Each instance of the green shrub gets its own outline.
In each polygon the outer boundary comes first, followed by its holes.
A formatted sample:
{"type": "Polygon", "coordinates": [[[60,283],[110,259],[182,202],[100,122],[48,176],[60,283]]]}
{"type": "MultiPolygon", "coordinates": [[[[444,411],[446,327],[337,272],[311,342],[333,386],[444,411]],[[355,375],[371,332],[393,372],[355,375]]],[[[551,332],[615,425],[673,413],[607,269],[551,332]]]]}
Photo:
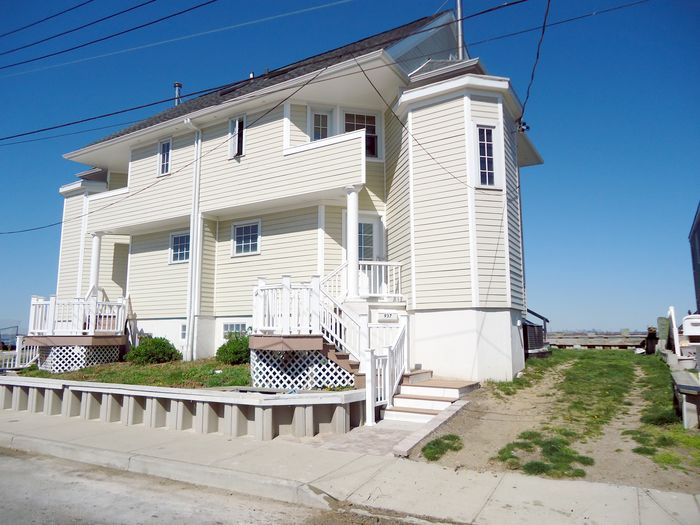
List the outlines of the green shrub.
{"type": "Polygon", "coordinates": [[[126,355],[126,360],[134,364],[141,365],[161,363],[176,361],[182,360],[182,355],[167,338],[160,337],[154,338],[145,338],[141,340],[139,345],[129,351],[126,355]]]}
{"type": "Polygon", "coordinates": [[[229,335],[226,342],[217,349],[216,358],[219,362],[226,364],[233,365],[248,363],[250,362],[249,337],[245,334],[234,332],[229,335]]]}

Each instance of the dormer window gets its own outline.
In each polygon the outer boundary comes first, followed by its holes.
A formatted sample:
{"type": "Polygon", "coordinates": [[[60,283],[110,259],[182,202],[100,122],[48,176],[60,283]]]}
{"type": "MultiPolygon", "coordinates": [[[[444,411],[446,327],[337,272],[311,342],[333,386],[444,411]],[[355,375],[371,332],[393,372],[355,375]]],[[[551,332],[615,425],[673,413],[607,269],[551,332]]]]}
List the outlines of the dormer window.
{"type": "Polygon", "coordinates": [[[350,132],[364,128],[366,135],[366,153],[367,157],[378,157],[377,117],[375,115],[371,115],[355,113],[345,113],[345,132],[350,132]]]}
{"type": "Polygon", "coordinates": [[[229,158],[235,158],[242,157],[245,153],[245,126],[246,120],[245,115],[229,120],[229,158]]]}
{"type": "Polygon", "coordinates": [[[166,139],[168,140],[161,141],[158,146],[158,175],[166,175],[170,174],[171,158],[171,153],[172,143],[171,139],[166,139]]]}

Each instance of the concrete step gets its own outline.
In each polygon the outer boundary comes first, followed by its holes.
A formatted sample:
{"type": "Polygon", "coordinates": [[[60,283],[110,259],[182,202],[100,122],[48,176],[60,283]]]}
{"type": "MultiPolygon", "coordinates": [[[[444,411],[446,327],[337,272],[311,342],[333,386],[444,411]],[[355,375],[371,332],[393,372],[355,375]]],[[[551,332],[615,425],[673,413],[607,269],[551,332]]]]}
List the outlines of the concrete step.
{"type": "Polygon", "coordinates": [[[396,394],[393,399],[393,403],[395,407],[404,408],[413,408],[435,410],[443,410],[452,404],[457,398],[446,397],[420,396],[404,394],[396,394]]]}
{"type": "Polygon", "coordinates": [[[460,398],[470,392],[480,387],[479,382],[440,379],[434,378],[429,380],[413,384],[402,384],[399,388],[399,393],[423,397],[460,398]]]}
{"type": "Polygon", "coordinates": [[[430,420],[441,411],[437,410],[412,408],[392,407],[392,408],[381,409],[380,414],[383,420],[400,421],[423,423],[430,421],[430,420]]]}
{"type": "Polygon", "coordinates": [[[423,381],[429,380],[432,378],[433,374],[432,370],[411,370],[410,372],[404,373],[402,377],[401,384],[414,384],[423,381]]]}

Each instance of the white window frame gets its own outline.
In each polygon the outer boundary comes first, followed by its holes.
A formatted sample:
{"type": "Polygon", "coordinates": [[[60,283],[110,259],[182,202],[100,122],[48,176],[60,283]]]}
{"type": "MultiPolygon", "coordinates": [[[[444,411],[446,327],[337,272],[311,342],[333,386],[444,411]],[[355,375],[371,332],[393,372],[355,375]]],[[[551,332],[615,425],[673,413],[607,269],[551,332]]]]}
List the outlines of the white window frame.
{"type": "Polygon", "coordinates": [[[231,257],[242,257],[254,255],[259,255],[261,252],[261,244],[262,234],[261,219],[256,219],[254,220],[239,222],[232,224],[231,229],[231,257]],[[258,230],[257,243],[257,251],[253,252],[240,253],[236,253],[236,228],[250,226],[252,225],[257,225],[258,230]]]}
{"type": "MultiPolygon", "coordinates": [[[[497,130],[495,125],[476,124],[476,136],[475,136],[477,152],[477,185],[483,187],[493,188],[497,186],[497,147],[496,136],[497,130]],[[480,144],[481,146],[480,133],[482,129],[491,131],[491,137],[492,155],[491,153],[493,184],[488,184],[488,174],[487,175],[487,183],[482,182],[481,156],[480,144]]],[[[488,165],[486,171],[488,172],[488,165]]]]}
{"type": "Polygon", "coordinates": [[[310,134],[309,136],[311,142],[318,140],[322,140],[325,138],[329,138],[333,135],[333,131],[332,112],[328,111],[313,110],[311,113],[310,134]],[[315,119],[315,115],[326,116],[327,120],[327,136],[319,139],[314,138],[315,119]]]}
{"type": "Polygon", "coordinates": [[[355,108],[342,108],[340,118],[341,133],[349,133],[345,131],[345,120],[346,114],[357,114],[375,117],[375,122],[377,141],[377,157],[366,155],[366,160],[370,162],[384,162],[384,134],[383,117],[382,113],[374,110],[355,108]]]}
{"type": "Polygon", "coordinates": [[[474,171],[474,187],[484,189],[502,190],[504,182],[505,173],[505,166],[503,165],[504,151],[502,128],[498,121],[486,119],[472,119],[472,129],[473,137],[472,142],[473,160],[472,164],[474,171]],[[481,184],[479,141],[479,127],[492,128],[494,167],[494,185],[489,185],[481,184]]]}
{"type": "MultiPolygon", "coordinates": [[[[380,213],[369,212],[360,210],[358,218],[361,223],[372,223],[374,227],[373,236],[374,261],[385,261],[387,256],[387,248],[385,240],[387,235],[384,215],[380,213]]],[[[347,261],[347,210],[343,208],[341,222],[341,245],[342,261],[347,261]]]]}
{"type": "Polygon", "coordinates": [[[227,330],[227,326],[236,325],[243,326],[244,330],[238,332],[241,333],[247,334],[250,326],[247,321],[233,321],[229,322],[224,322],[222,326],[222,336],[225,341],[228,333],[236,332],[233,330],[227,330]]]}
{"type": "Polygon", "coordinates": [[[172,138],[168,138],[158,142],[157,149],[157,163],[156,170],[157,176],[169,176],[172,172],[172,165],[173,155],[172,138]],[[169,145],[168,168],[166,172],[162,172],[162,145],[167,143],[169,145]]]}
{"type": "Polygon", "coordinates": [[[181,324],[180,327],[180,338],[183,342],[184,341],[187,339],[187,324],[181,324]]]}
{"type": "Polygon", "coordinates": [[[228,133],[229,143],[229,159],[238,159],[244,157],[246,153],[247,132],[247,118],[245,114],[229,119],[228,133]],[[243,130],[242,151],[240,155],[236,155],[237,142],[238,124],[241,120],[243,123],[243,130]]]}
{"type": "Polygon", "coordinates": [[[188,263],[190,259],[191,255],[191,239],[190,232],[187,230],[184,231],[174,232],[170,234],[169,251],[169,264],[181,264],[188,263]],[[190,245],[188,251],[188,256],[186,260],[174,260],[173,257],[174,253],[173,248],[174,242],[174,238],[179,236],[183,236],[185,235],[190,236],[190,245]]]}
{"type": "MultiPolygon", "coordinates": [[[[338,130],[336,128],[336,115],[337,109],[333,107],[320,105],[318,107],[307,103],[307,133],[308,141],[312,143],[315,142],[313,137],[314,117],[315,114],[322,114],[327,115],[328,119],[328,138],[329,138],[338,134],[338,130]]],[[[319,140],[326,140],[324,139],[316,139],[319,140]]]]}

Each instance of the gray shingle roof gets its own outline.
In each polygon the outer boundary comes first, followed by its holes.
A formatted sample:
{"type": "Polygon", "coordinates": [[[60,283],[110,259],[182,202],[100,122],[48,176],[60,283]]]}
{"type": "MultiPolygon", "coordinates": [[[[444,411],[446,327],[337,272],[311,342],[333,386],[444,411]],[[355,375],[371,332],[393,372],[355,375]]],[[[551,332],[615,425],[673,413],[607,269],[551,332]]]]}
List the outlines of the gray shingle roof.
{"type": "Polygon", "coordinates": [[[342,62],[360,54],[365,54],[384,48],[401,40],[444,14],[444,11],[390,30],[288,65],[254,78],[237,81],[215,91],[184,102],[177,106],[172,107],[94,142],[90,145],[97,144],[147,128],[202,109],[218,105],[229,100],[314,72],[334,64],[342,62]]]}

